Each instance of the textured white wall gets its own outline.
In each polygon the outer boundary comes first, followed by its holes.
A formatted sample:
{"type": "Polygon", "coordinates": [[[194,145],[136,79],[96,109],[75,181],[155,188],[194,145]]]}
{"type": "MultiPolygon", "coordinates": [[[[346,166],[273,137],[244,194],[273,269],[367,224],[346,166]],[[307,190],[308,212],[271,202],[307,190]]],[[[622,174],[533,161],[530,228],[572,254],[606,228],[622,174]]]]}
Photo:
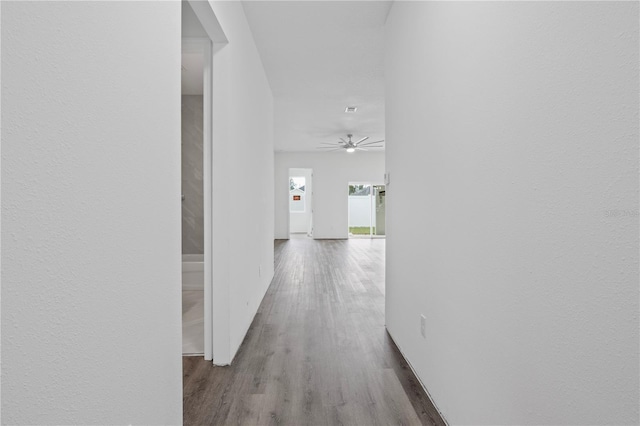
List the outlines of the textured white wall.
{"type": "Polygon", "coordinates": [[[7,424],[179,424],[182,420],[180,241],[180,6],[179,2],[2,2],[2,423],[7,424]]]}
{"type": "Polygon", "coordinates": [[[638,424],[639,393],[638,262],[638,2],[395,2],[387,21],[386,64],[387,166],[392,178],[387,190],[387,327],[451,424],[638,424]],[[427,317],[427,339],[421,338],[419,314],[427,317]],[[427,196],[415,199],[411,196],[417,187],[427,196]]]}
{"type": "Polygon", "coordinates": [[[214,349],[214,363],[225,364],[232,360],[244,337],[273,276],[274,199],[273,120],[273,97],[249,27],[240,2],[211,2],[211,6],[228,40],[228,44],[217,46],[214,53],[213,112],[213,185],[214,289],[213,293],[214,349]],[[217,352],[216,348],[228,348],[228,353],[217,352]]]}
{"type": "Polygon", "coordinates": [[[384,153],[360,152],[349,154],[344,152],[326,153],[290,153],[280,152],[275,154],[275,238],[280,239],[289,239],[289,231],[288,182],[289,168],[313,168],[313,216],[314,238],[322,239],[333,238],[348,238],[348,182],[364,182],[383,183],[385,158],[384,153]]]}

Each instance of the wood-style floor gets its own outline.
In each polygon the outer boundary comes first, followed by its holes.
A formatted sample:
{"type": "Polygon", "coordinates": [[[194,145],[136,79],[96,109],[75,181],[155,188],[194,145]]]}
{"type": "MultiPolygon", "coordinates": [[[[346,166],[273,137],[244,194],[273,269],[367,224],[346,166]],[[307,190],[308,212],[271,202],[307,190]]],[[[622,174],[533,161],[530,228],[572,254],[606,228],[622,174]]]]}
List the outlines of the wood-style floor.
{"type": "Polygon", "coordinates": [[[444,424],[384,328],[384,240],[315,240],[300,238],[275,241],[275,276],[243,343],[230,367],[216,367],[198,357],[183,357],[184,387],[184,425],[440,425],[444,424]]]}

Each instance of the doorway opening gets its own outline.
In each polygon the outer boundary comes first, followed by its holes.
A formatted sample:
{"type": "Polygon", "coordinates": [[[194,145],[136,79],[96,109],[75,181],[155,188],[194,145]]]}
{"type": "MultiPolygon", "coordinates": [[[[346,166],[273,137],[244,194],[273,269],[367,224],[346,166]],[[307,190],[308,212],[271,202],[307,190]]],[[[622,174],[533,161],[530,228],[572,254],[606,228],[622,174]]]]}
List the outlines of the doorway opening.
{"type": "Polygon", "coordinates": [[[181,118],[182,122],[181,137],[181,166],[182,210],[182,306],[183,356],[194,355],[204,356],[204,205],[203,182],[203,92],[204,53],[183,48],[181,72],[181,118]]]}
{"type": "Polygon", "coordinates": [[[349,238],[384,238],[386,231],[385,227],[386,219],[386,192],[385,185],[365,182],[366,183],[349,183],[348,188],[348,232],[349,238]]]}
{"type": "Polygon", "coordinates": [[[312,169],[304,168],[291,168],[289,171],[289,238],[306,237],[313,238],[313,173],[312,169]]]}
{"type": "Polygon", "coordinates": [[[212,206],[211,199],[212,177],[212,117],[211,113],[212,101],[212,44],[195,13],[187,1],[182,1],[181,99],[181,154],[182,222],[182,316],[183,356],[201,356],[210,361],[213,357],[212,332],[212,237],[212,206]]]}

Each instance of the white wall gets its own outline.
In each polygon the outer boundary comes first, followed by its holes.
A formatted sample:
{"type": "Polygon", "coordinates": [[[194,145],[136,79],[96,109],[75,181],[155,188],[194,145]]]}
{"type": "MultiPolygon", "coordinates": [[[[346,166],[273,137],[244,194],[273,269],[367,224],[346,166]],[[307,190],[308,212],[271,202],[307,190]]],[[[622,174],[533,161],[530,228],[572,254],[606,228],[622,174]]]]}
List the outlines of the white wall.
{"type": "Polygon", "coordinates": [[[312,169],[298,169],[294,168],[289,171],[290,177],[305,177],[305,191],[303,195],[303,199],[305,208],[304,212],[290,212],[290,222],[289,224],[291,233],[308,233],[310,229],[310,223],[312,219],[312,198],[313,196],[312,169]]]}
{"type": "Polygon", "coordinates": [[[273,126],[273,100],[270,88],[240,2],[209,2],[228,40],[228,44],[216,45],[213,68],[213,249],[214,261],[213,317],[214,325],[214,363],[227,364],[232,360],[243,339],[273,276],[274,199],[273,126]],[[215,348],[227,348],[227,353],[221,352],[215,348]]]}
{"type": "Polygon", "coordinates": [[[313,235],[315,239],[348,238],[348,182],[367,182],[382,183],[384,179],[384,166],[385,158],[384,153],[358,152],[350,154],[345,152],[325,153],[293,153],[277,152],[275,156],[275,239],[289,239],[289,223],[288,186],[289,168],[313,168],[313,224],[314,230],[313,235]]]}
{"type": "Polygon", "coordinates": [[[2,424],[178,424],[182,422],[180,239],[180,4],[176,2],[2,2],[2,424]]]}
{"type": "Polygon", "coordinates": [[[639,392],[638,265],[638,3],[582,2],[395,2],[386,27],[386,110],[387,166],[392,178],[387,190],[387,327],[451,424],[637,424],[639,392]],[[427,317],[426,341],[420,336],[420,313],[427,317]],[[417,186],[423,189],[427,199],[411,197],[417,186]]]}

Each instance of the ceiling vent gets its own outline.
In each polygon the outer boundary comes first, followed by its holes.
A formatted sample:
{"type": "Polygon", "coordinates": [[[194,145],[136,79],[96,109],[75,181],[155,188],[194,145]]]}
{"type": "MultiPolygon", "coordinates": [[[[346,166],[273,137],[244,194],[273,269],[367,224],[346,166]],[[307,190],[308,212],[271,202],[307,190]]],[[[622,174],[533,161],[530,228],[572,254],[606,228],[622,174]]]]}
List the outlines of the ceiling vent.
{"type": "Polygon", "coordinates": [[[355,113],[357,111],[357,107],[355,106],[347,106],[345,110],[346,113],[355,113]]]}

